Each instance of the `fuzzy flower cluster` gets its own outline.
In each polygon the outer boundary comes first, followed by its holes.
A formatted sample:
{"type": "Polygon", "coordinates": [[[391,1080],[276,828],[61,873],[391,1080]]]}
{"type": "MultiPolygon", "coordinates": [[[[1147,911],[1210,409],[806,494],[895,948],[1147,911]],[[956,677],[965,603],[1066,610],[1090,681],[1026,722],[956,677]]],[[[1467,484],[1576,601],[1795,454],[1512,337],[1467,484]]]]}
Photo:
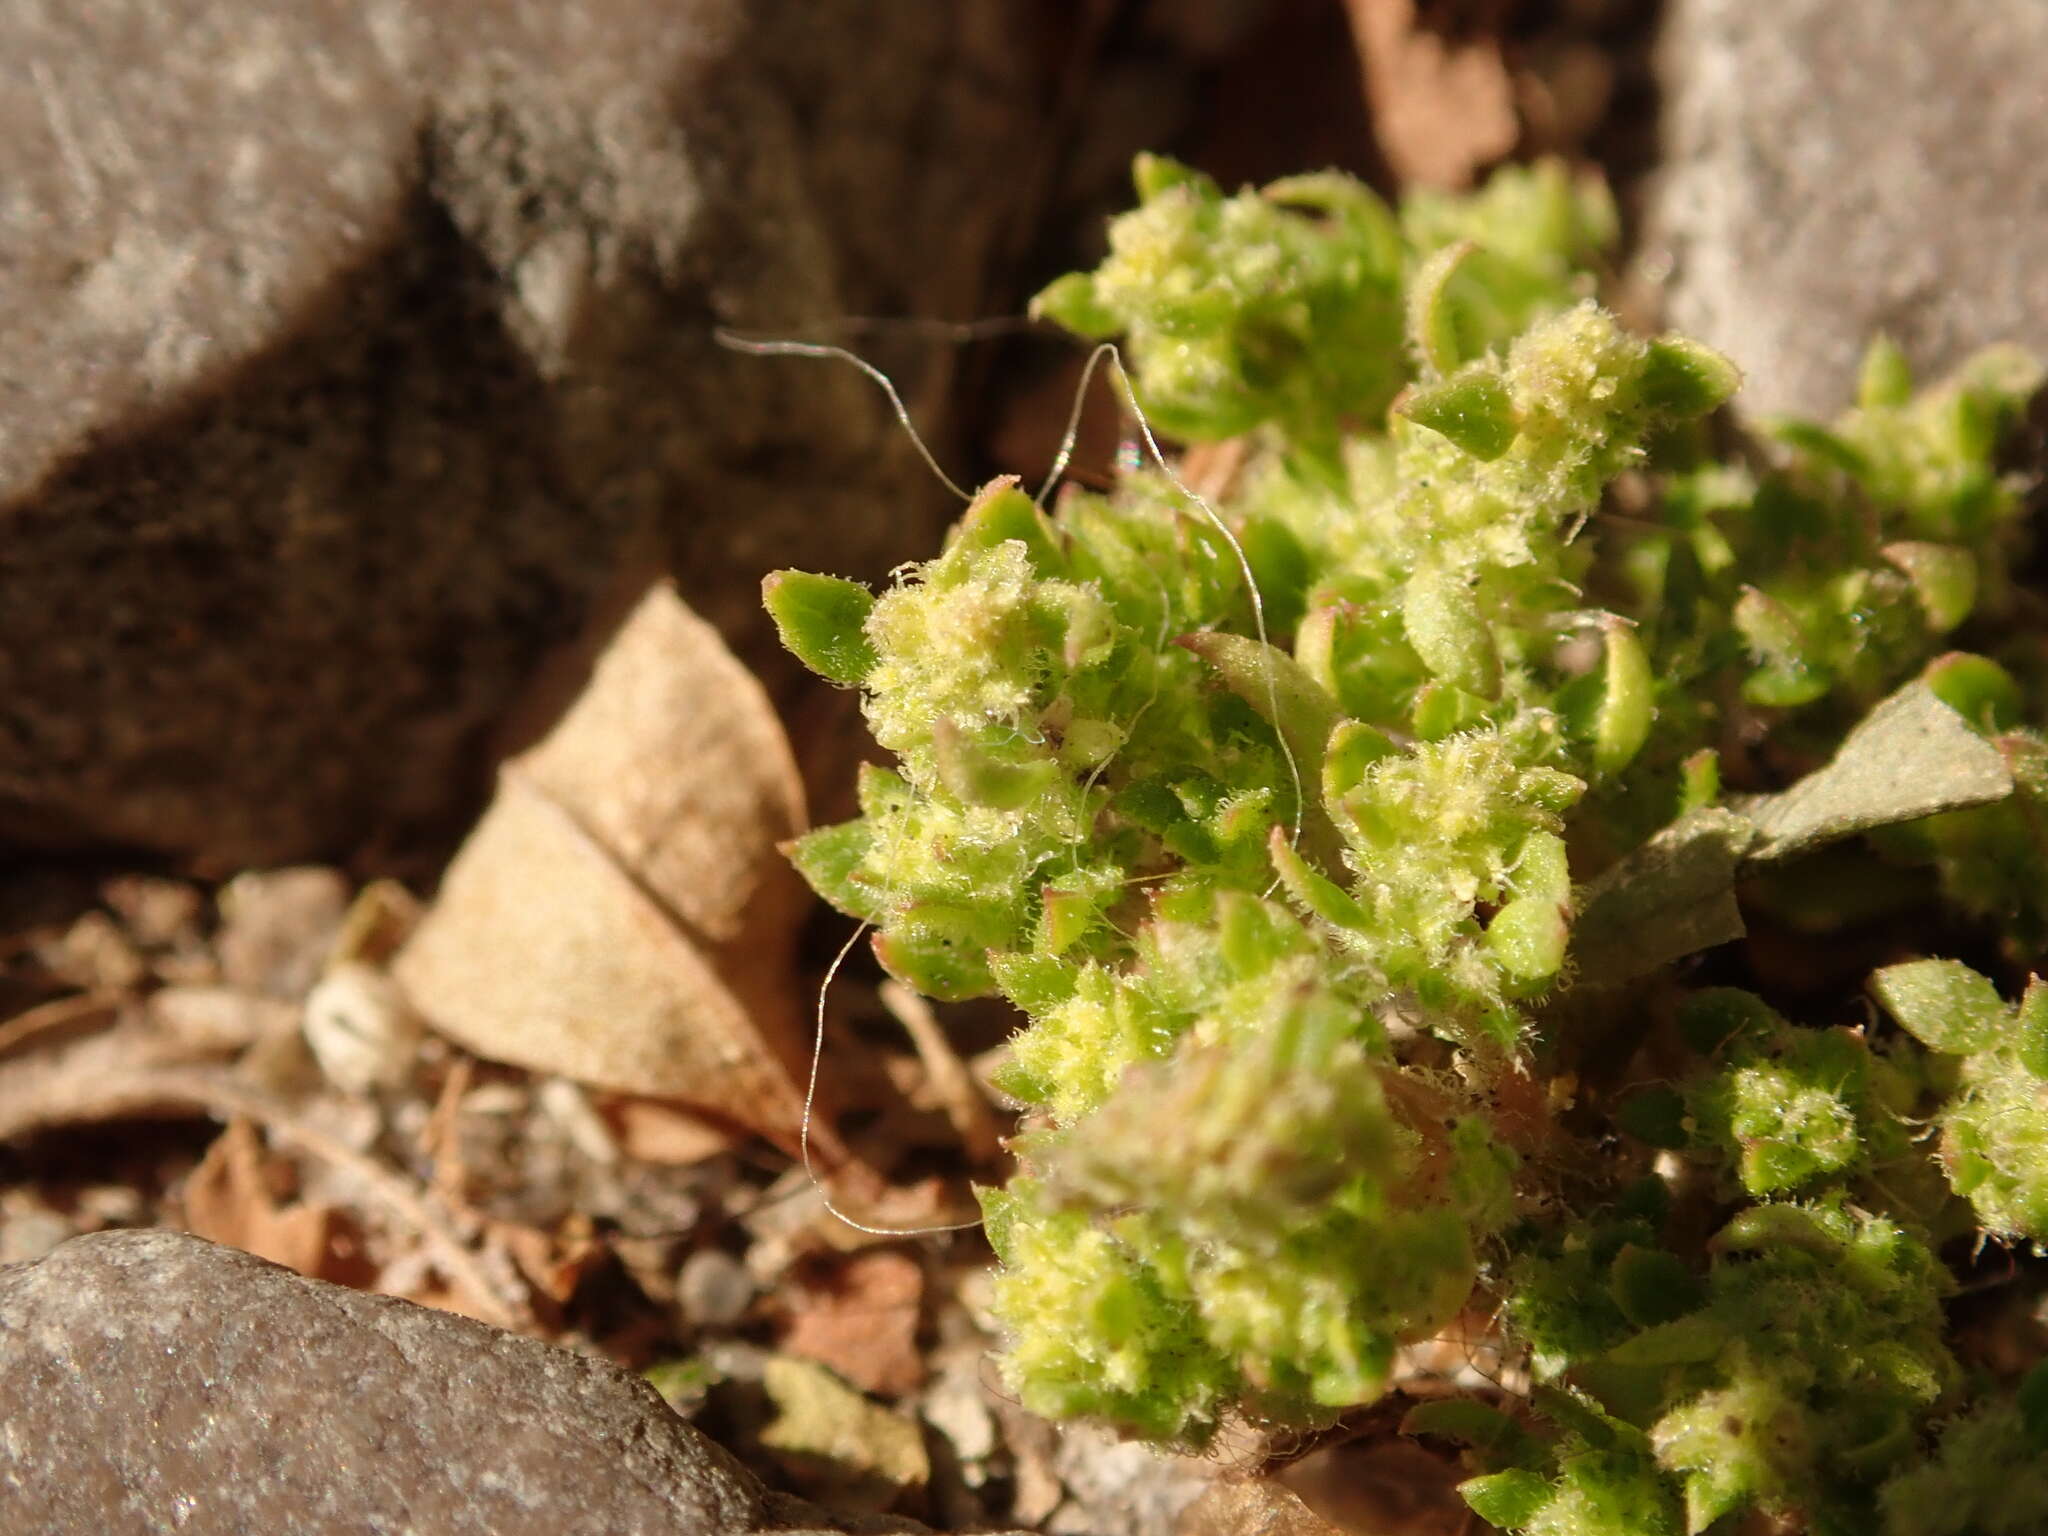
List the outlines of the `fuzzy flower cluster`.
{"type": "MultiPolygon", "coordinates": [[[[1199,1445],[1227,1417],[1311,1427],[1386,1390],[1410,1341],[1493,1317],[1539,1383],[1528,1403],[1438,1400],[1407,1427],[1466,1445],[1471,1506],[1498,1527],[1564,1536],[1729,1530],[1749,1516],[1894,1535],[2036,1528],[1950,1518],[1996,1456],[2048,1448],[2047,1388],[1966,1377],[1949,1340],[1939,1243],[1969,1230],[2048,1241],[2048,986],[2007,1005],[1996,982],[1939,957],[1888,967],[1870,989],[1904,1034],[1837,1017],[1804,1022],[1752,991],[1690,985],[1670,962],[1741,934],[1745,911],[1812,933],[1938,900],[2016,955],[2048,923],[2047,800],[2039,636],[2023,636],[2024,487],[2000,453],[2039,372],[2003,351],[1918,394],[1894,349],[1873,348],[1857,408],[1833,427],[1787,422],[1740,465],[1712,461],[1698,423],[1737,388],[1729,362],[1683,337],[1639,338],[1592,300],[1584,269],[1613,227],[1605,195],[1551,167],[1505,171],[1474,195],[1389,205],[1335,174],[1229,195],[1196,172],[1148,156],[1102,268],[1054,283],[1037,307],[1085,337],[1123,336],[1135,399],[1158,430],[1189,442],[1240,440],[1229,489],[1202,501],[1162,462],[1044,509],[1008,480],[984,488],[936,556],[882,590],[792,570],[768,578],[765,601],[791,651],[861,701],[892,766],[862,769],[859,818],[805,835],[793,858],[821,895],[870,926],[881,966],[932,998],[1005,997],[1023,1016],[999,1084],[1023,1110],[1014,1179],[983,1194],[1010,1387],[1037,1412],[1110,1420],[1156,1440],[1199,1445]]],[[[2015,1495],[2048,1522],[2048,1495],[2022,1480],[2015,1495]]]]}

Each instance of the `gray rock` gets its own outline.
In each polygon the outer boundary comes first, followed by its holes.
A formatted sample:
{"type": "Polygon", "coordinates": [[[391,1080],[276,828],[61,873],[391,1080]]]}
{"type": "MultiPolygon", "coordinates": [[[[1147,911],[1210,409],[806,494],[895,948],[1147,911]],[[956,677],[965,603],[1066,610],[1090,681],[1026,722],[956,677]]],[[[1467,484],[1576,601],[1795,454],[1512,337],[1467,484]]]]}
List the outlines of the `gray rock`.
{"type": "Polygon", "coordinates": [[[11,1533],[134,1533],[409,1532],[488,1536],[731,1536],[760,1531],[920,1531],[907,1521],[832,1523],[813,1507],[771,1492],[672,1411],[646,1383],[613,1366],[445,1313],[312,1281],[241,1253],[171,1232],[128,1232],[80,1236],[39,1262],[0,1269],[0,1523],[11,1533]]]}
{"type": "MultiPolygon", "coordinates": [[[[0,2],[0,416],[0,844],[134,844],[232,869],[405,840],[480,798],[505,714],[543,657],[591,621],[625,565],[672,564],[692,601],[743,646],[763,649],[758,577],[789,559],[869,575],[929,546],[942,505],[869,385],[843,369],[731,356],[713,347],[713,322],[786,334],[843,312],[961,316],[975,313],[1018,187],[988,168],[1029,161],[1044,98],[1017,37],[1025,0],[938,6],[791,0],[100,0],[0,2]]],[[[888,361],[918,399],[944,385],[943,347],[888,361]]]]}
{"type": "Polygon", "coordinates": [[[1666,92],[1665,137],[1669,166],[1653,199],[1651,249],[1669,252],[1668,321],[1728,352],[1749,374],[1740,403],[1751,413],[1793,411],[1830,417],[1849,404],[1862,351],[1872,333],[1885,330],[1927,374],[1950,368],[1976,347],[2005,339],[2048,350],[2048,268],[2038,259],[2048,215],[2048,9],[2034,0],[1979,0],[1964,9],[1940,0],[1845,5],[1836,0],[1672,0],[1660,53],[1666,92]]]}

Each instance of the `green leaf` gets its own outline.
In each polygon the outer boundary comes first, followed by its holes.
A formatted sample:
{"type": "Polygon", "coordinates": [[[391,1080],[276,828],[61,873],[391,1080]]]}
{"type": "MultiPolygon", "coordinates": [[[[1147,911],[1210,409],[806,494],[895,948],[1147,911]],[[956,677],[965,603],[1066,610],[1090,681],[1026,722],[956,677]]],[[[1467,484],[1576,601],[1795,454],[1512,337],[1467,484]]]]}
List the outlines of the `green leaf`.
{"type": "Polygon", "coordinates": [[[988,749],[950,717],[943,716],[933,722],[932,739],[936,766],[941,783],[963,803],[1013,811],[1037,800],[1064,778],[1058,763],[1046,758],[1009,761],[988,749]]]}
{"type": "Polygon", "coordinates": [[[1642,1429],[1606,1412],[1588,1396],[1554,1386],[1538,1385],[1531,1389],[1531,1402],[1538,1412],[1562,1430],[1577,1437],[1593,1449],[1613,1449],[1629,1451],[1647,1451],[1651,1443],[1642,1429]]]}
{"type": "Polygon", "coordinates": [[[1509,976],[1524,982],[1542,981],[1555,975],[1563,963],[1571,933],[1567,907],[1552,897],[1540,895],[1515,899],[1503,905],[1486,926],[1483,943],[1486,950],[1509,976]]]}
{"type": "Polygon", "coordinates": [[[1988,658],[1965,652],[1951,652],[1928,664],[1920,678],[1934,694],[1982,733],[2008,729],[2017,723],[2024,705],[2018,684],[2007,670],[1988,658]]]}
{"type": "Polygon", "coordinates": [[[833,682],[852,685],[862,683],[877,663],[877,652],[862,629],[876,601],[866,588],[845,579],[784,569],[764,577],[762,589],[764,603],[786,648],[813,671],[833,682]]]}
{"type": "Polygon", "coordinates": [[[1915,541],[1898,541],[1885,545],[1879,552],[1909,578],[1932,633],[1945,634],[1965,621],[1976,604],[1978,593],[1977,557],[1969,550],[1952,545],[1915,541]]]}
{"type": "Polygon", "coordinates": [[[1690,993],[1680,1004],[1677,1020],[1679,1034],[1692,1049],[1703,1055],[1717,1055],[1737,1044],[1762,1045],[1785,1028],[1785,1020],[1755,993],[1732,987],[1711,987],[1690,993]]]}
{"type": "Polygon", "coordinates": [[[1744,682],[1742,692],[1746,701],[1765,707],[1793,708],[1812,702],[1827,693],[1833,679],[1809,657],[1809,644],[1792,612],[1774,598],[1752,586],[1742,592],[1731,612],[1732,623],[1761,664],[1744,682]]]}
{"type": "Polygon", "coordinates": [[[889,974],[925,995],[946,1002],[985,995],[995,984],[988,963],[988,951],[1007,937],[997,920],[973,909],[935,902],[919,902],[905,909],[872,941],[875,954],[889,974]]]}
{"type": "Polygon", "coordinates": [[[1308,671],[1284,651],[1249,637],[1211,630],[1184,635],[1176,642],[1212,667],[1230,690],[1254,709],[1284,736],[1309,787],[1319,784],[1326,746],[1340,716],[1336,703],[1308,671]]]}
{"type": "Polygon", "coordinates": [[[883,913],[875,890],[856,876],[872,844],[872,829],[863,818],[812,830],[784,845],[783,851],[815,892],[841,911],[868,922],[878,921],[883,913]]]}
{"type": "Polygon", "coordinates": [[[1857,389],[1857,404],[1861,410],[1896,409],[1909,404],[1913,391],[1913,379],[1910,365],[1903,352],[1889,336],[1879,333],[1871,342],[1862,360],[1857,389]]]}
{"type": "Polygon", "coordinates": [[[1686,1315],[1705,1300],[1705,1288],[1697,1275],[1674,1253],[1627,1244],[1621,1249],[1609,1271],[1609,1290],[1623,1316],[1640,1328],[1669,1323],[1686,1315]]]}
{"type": "Polygon", "coordinates": [[[1707,748],[1688,755],[1680,764],[1681,782],[1678,811],[1680,817],[1695,811],[1710,807],[1721,795],[1719,754],[1715,749],[1707,748]]]}
{"type": "Polygon", "coordinates": [[[1500,660],[1491,629],[1482,614],[1466,571],[1432,563],[1414,572],[1403,593],[1403,626],[1410,643],[1433,674],[1466,692],[1487,700],[1498,698],[1502,680],[1500,660]]]}
{"type": "Polygon", "coordinates": [[[1838,433],[1816,423],[1796,418],[1776,418],[1761,423],[1760,428],[1766,435],[1860,481],[1869,479],[1872,472],[1870,461],[1863,450],[1838,433]]]}
{"type": "Polygon", "coordinates": [[[1673,335],[1654,339],[1648,346],[1639,387],[1643,402],[1652,410],[1670,418],[1687,419],[1706,414],[1728,400],[1741,387],[1741,371],[1719,351],[1685,337],[1673,335]]]}
{"type": "Polygon", "coordinates": [[[2004,799],[2014,786],[2003,756],[1925,685],[1915,682],[1883,701],[1849,734],[1832,762],[1779,794],[1748,797],[1734,806],[1757,826],[1762,839],[1751,856],[1761,860],[1780,859],[1865,830],[2004,799]]]}
{"type": "Polygon", "coordinates": [[[1065,1002],[1074,995],[1081,973],[1080,966],[1061,957],[1022,952],[1003,952],[990,957],[991,972],[1001,993],[1026,1014],[1040,1015],[1065,1002]]]}
{"type": "Polygon", "coordinates": [[[1887,967],[1872,974],[1870,992],[1901,1026],[1929,1048],[1949,1054],[1967,1054],[1988,1049],[2000,1043],[2010,1024],[2010,1013],[1990,981],[1969,967],[1953,960],[1927,959],[1887,967]]]}
{"type": "Polygon", "coordinates": [[[2037,976],[2031,978],[2015,1014],[2016,1043],[2022,1066],[2037,1079],[2048,1080],[2048,982],[2037,976]]]}
{"type": "Polygon", "coordinates": [[[1302,842],[1308,855],[1326,869],[1341,869],[1343,844],[1320,796],[1326,748],[1340,715],[1332,697],[1299,662],[1274,646],[1223,631],[1202,631],[1180,637],[1177,642],[1213,668],[1229,689],[1275,727],[1285,741],[1302,782],[1302,842]]]}
{"type": "Polygon", "coordinates": [[[1407,322],[1409,341],[1429,369],[1442,376],[1454,372],[1463,360],[1456,309],[1449,292],[1453,280],[1478,249],[1472,241],[1460,241],[1436,251],[1416,272],[1409,285],[1407,322]]]}
{"type": "Polygon", "coordinates": [[[1750,1501],[1754,1494],[1739,1480],[1718,1469],[1712,1471],[1688,1473],[1684,1480],[1684,1499],[1687,1536],[1702,1536],[1714,1523],[1750,1501]]]}
{"type": "Polygon", "coordinates": [[[1486,700],[1450,684],[1433,681],[1424,684],[1416,693],[1412,714],[1412,722],[1416,736],[1422,741],[1439,741],[1457,733],[1480,726],[1486,717],[1486,700]]]}
{"type": "Polygon", "coordinates": [[[1533,1523],[1554,1494],[1548,1480],[1533,1470],[1513,1469],[1469,1479],[1458,1485],[1458,1492],[1475,1514],[1490,1524],[1508,1530],[1520,1529],[1533,1523]]]}
{"type": "Polygon", "coordinates": [[[974,552],[1012,541],[1023,543],[1035,574],[1044,580],[1062,576],[1066,562],[1053,526],[1029,496],[1022,491],[1016,478],[1005,476],[983,485],[948,538],[947,554],[974,552]]]}
{"type": "Polygon", "coordinates": [[[1716,1358],[1730,1341],[1728,1329],[1710,1313],[1695,1313],[1644,1330],[1608,1352],[1607,1359],[1615,1364],[1644,1367],[1659,1367],[1701,1363],[1716,1358]]]}
{"type": "Polygon", "coordinates": [[[1204,199],[1220,197],[1220,190],[1216,182],[1206,174],[1169,156],[1142,151],[1134,158],[1132,176],[1134,189],[1141,203],[1150,202],[1182,188],[1188,189],[1191,195],[1204,199]]]}
{"type": "Polygon", "coordinates": [[[1638,1090],[1619,1102],[1614,1113],[1614,1122],[1617,1128],[1653,1147],[1676,1150],[1687,1146],[1691,1138],[1687,1123],[1687,1107],[1684,1095],[1672,1088],[1659,1086],[1638,1090]]]}
{"type": "Polygon", "coordinates": [[[1337,725],[1328,740],[1322,774],[1322,790],[1326,803],[1334,804],[1360,784],[1366,771],[1375,763],[1400,755],[1400,747],[1380,730],[1356,721],[1346,720],[1337,725]]]}
{"type": "Polygon", "coordinates": [[[1595,771],[1611,777],[1631,763],[1645,742],[1655,718],[1655,686],[1648,655],[1633,626],[1617,620],[1610,622],[1606,630],[1603,690],[1595,724],[1593,756],[1595,771]]]}
{"type": "Polygon", "coordinates": [[[1411,1408],[1402,1419],[1398,1432],[1411,1436],[1429,1435],[1454,1440],[1489,1453],[1496,1460],[1519,1461],[1536,1451],[1536,1442],[1514,1418],[1489,1405],[1465,1396],[1424,1401],[1411,1408]]]}
{"type": "Polygon", "coordinates": [[[1103,340],[1117,334],[1122,328],[1119,316],[1099,299],[1093,277],[1087,273],[1070,272],[1053,281],[1030,301],[1027,312],[1031,318],[1048,320],[1079,336],[1092,340],[1103,340]]]}
{"type": "Polygon", "coordinates": [[[1319,873],[1297,852],[1288,839],[1286,829],[1276,825],[1268,838],[1270,856],[1283,885],[1293,899],[1319,917],[1335,926],[1355,932],[1369,931],[1371,924],[1369,916],[1356,900],[1333,881],[1319,873]]]}
{"type": "Polygon", "coordinates": [[[2034,1365],[2020,1383],[2016,1395],[2024,1430],[2037,1450],[2048,1451],[2048,1361],[2034,1365]]]}
{"type": "Polygon", "coordinates": [[[1483,363],[1475,363],[1436,383],[1415,387],[1397,405],[1398,412],[1421,426],[1437,432],[1476,459],[1490,462],[1504,455],[1520,432],[1512,397],[1497,371],[1483,363]]]}

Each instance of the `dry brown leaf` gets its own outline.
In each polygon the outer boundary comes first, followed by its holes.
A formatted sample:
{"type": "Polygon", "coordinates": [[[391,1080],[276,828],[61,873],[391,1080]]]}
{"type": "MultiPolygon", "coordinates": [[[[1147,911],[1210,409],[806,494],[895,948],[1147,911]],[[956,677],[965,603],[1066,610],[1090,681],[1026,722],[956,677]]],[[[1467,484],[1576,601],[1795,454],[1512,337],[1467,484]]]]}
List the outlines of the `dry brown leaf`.
{"type": "Polygon", "coordinates": [[[732,1130],[666,1101],[627,1095],[609,1095],[596,1105],[612,1132],[623,1155],[634,1160],[670,1166],[691,1166],[731,1149],[738,1139],[732,1130]]]}
{"type": "Polygon", "coordinates": [[[228,882],[216,898],[223,924],[214,942],[224,980],[240,989],[292,999],[302,998],[319,974],[351,902],[349,883],[339,871],[321,865],[244,872],[228,882]]]}
{"type": "MultiPolygon", "coordinates": [[[[428,1020],[477,1054],[600,1087],[683,1100],[793,1149],[802,1113],[800,1007],[793,972],[794,936],[807,898],[776,846],[804,828],[801,782],[771,704],[756,681],[665,582],[646,593],[597,663],[586,688],[543,741],[505,767],[497,798],[448,870],[439,896],[397,958],[394,972],[428,1020]]],[[[818,1147],[829,1163],[839,1151],[828,1137],[818,1147]]]]}
{"type": "Polygon", "coordinates": [[[1469,184],[1477,170],[1512,151],[1519,135],[1514,84],[1493,37],[1453,42],[1419,25],[1416,0],[1344,0],[1361,60],[1378,146],[1402,183],[1457,189],[1469,184]]]}
{"type": "MultiPolygon", "coordinates": [[[[1464,1473],[1455,1461],[1436,1455],[1417,1441],[1393,1432],[1369,1433],[1319,1451],[1285,1468],[1277,1477],[1312,1525],[1274,1524],[1274,1532],[1314,1536],[1330,1530],[1348,1536],[1460,1536],[1476,1528],[1473,1516],[1455,1490],[1464,1473]]],[[[1202,1529],[1235,1532],[1258,1527],[1226,1524],[1202,1529]]],[[[1197,1532],[1184,1530],[1177,1536],[1197,1536],[1197,1532]]]]}
{"type": "Polygon", "coordinates": [[[917,1390],[925,1380],[925,1363],[916,1343],[924,1285],[923,1268],[913,1259],[897,1250],[871,1250],[807,1267],[790,1289],[791,1321],[781,1341],[783,1352],[822,1363],[865,1391],[899,1398],[917,1390]]]}
{"type": "Polygon", "coordinates": [[[1242,1536],[1255,1531],[1261,1536],[1351,1536],[1346,1530],[1323,1519],[1290,1490],[1263,1479],[1219,1481],[1183,1511],[1175,1527],[1175,1536],[1242,1536]]]}
{"type": "Polygon", "coordinates": [[[257,1041],[266,1025],[263,1008],[189,1009],[160,1007],[156,999],[187,989],[166,989],[145,1006],[125,1006],[112,1026],[75,1040],[53,1029],[35,1050],[25,1049],[0,1061],[0,1141],[61,1125],[117,1118],[172,1106],[189,1107],[190,1100],[170,1091],[158,1096],[151,1085],[163,1073],[224,1063],[257,1041]]]}
{"type": "Polygon", "coordinates": [[[250,1120],[237,1115],[215,1141],[184,1184],[182,1199],[186,1229],[198,1236],[254,1254],[313,1278],[326,1278],[339,1214],[333,1206],[295,1202],[281,1204],[271,1179],[270,1162],[250,1120]]]}
{"type": "Polygon", "coordinates": [[[568,1302],[585,1276],[610,1256],[584,1222],[583,1230],[551,1234],[533,1226],[507,1221],[491,1221],[488,1226],[487,1241],[506,1250],[518,1272],[535,1293],[558,1309],[568,1302]]]}

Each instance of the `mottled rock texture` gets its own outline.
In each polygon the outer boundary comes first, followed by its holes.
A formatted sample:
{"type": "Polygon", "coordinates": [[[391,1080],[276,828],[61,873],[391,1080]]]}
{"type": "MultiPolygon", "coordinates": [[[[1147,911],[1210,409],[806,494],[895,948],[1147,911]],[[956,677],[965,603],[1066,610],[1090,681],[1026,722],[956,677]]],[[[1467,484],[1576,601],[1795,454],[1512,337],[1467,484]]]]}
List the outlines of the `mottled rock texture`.
{"type": "MultiPolygon", "coordinates": [[[[0,845],[135,844],[221,868],[397,843],[480,796],[501,718],[544,654],[583,627],[624,565],[675,565],[686,594],[746,650],[754,635],[760,572],[791,559],[871,575],[929,543],[940,504],[869,385],[850,372],[717,351],[713,323],[786,334],[837,314],[975,314],[1019,188],[995,170],[1029,164],[1046,88],[1017,39],[1022,0],[939,5],[785,0],[0,0],[0,485],[0,845]]],[[[943,347],[886,357],[927,398],[942,393],[943,347]]]]}
{"type": "Polygon", "coordinates": [[[741,1536],[760,1531],[920,1531],[909,1521],[832,1522],[813,1507],[771,1492],[667,1407],[646,1383],[610,1365],[442,1312],[316,1282],[235,1251],[171,1232],[127,1232],[78,1237],[39,1262],[0,1270],[0,1521],[8,1532],[207,1536],[282,1531],[420,1532],[456,1536],[741,1536]]]}
{"type": "Polygon", "coordinates": [[[1796,411],[1830,416],[1848,404],[1862,350],[1873,331],[1889,332],[1919,369],[1939,372],[1986,343],[2008,339],[2048,351],[2048,266],[2039,259],[2048,217],[2048,8],[2033,0],[1976,0],[1965,8],[1935,0],[1846,5],[1836,0],[1670,0],[1661,48],[1667,166],[1655,199],[1651,248],[1671,257],[1668,321],[1727,351],[1749,375],[1740,403],[1750,413],[1796,411]]]}

